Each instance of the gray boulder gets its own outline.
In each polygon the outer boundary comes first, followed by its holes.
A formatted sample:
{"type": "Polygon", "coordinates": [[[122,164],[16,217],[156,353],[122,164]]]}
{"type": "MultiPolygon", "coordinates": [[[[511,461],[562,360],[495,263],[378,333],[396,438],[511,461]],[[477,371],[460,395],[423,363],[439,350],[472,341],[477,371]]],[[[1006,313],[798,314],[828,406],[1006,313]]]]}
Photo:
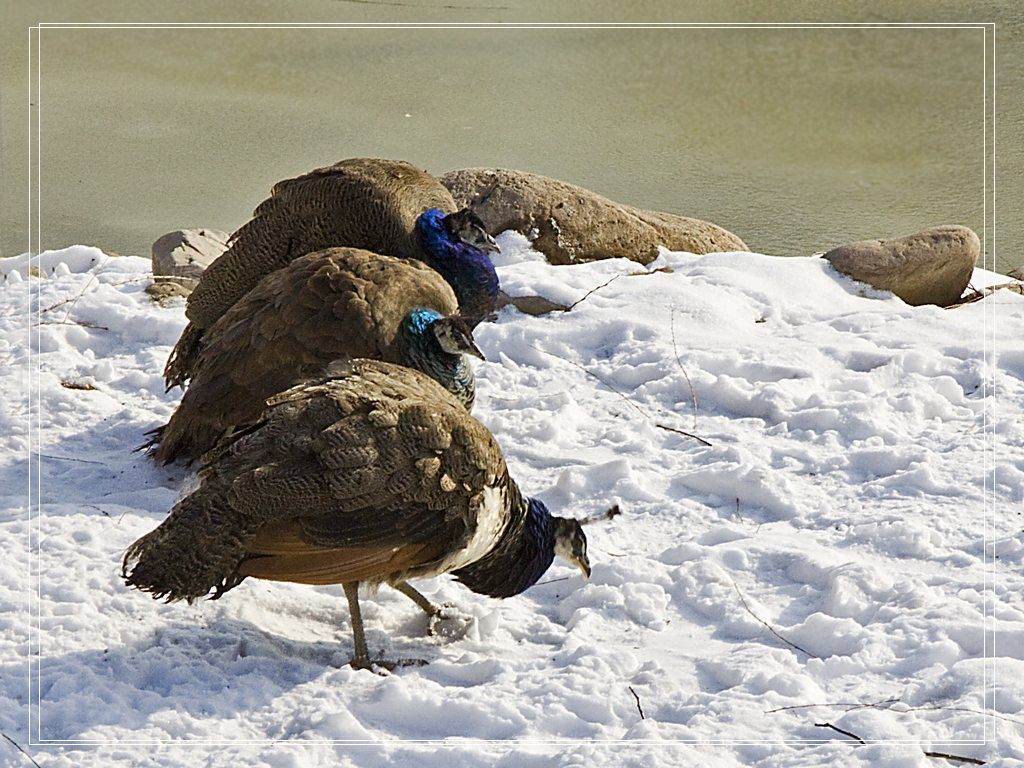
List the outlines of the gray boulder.
{"type": "Polygon", "coordinates": [[[911,305],[932,304],[946,306],[956,303],[968,285],[980,252],[980,239],[971,229],[962,226],[946,225],[932,228],[904,237],[886,240],[864,240],[844,245],[827,252],[823,256],[836,269],[846,275],[880,290],[889,290],[911,305]]]}
{"type": "Polygon", "coordinates": [[[535,174],[507,169],[476,168],[451,171],[440,178],[459,206],[472,205],[490,233],[495,234],[512,228],[532,239],[534,248],[543,253],[552,264],[566,264],[621,257],[647,264],[656,259],[658,246],[701,254],[720,251],[748,251],[742,240],[728,231],[709,222],[670,214],[643,210],[615,202],[584,188],[535,174]]]}
{"type": "Polygon", "coordinates": [[[227,249],[228,234],[217,230],[205,228],[199,229],[178,230],[164,235],[153,243],[151,253],[153,274],[156,283],[174,283],[190,290],[195,287],[203,271],[227,249]]]}

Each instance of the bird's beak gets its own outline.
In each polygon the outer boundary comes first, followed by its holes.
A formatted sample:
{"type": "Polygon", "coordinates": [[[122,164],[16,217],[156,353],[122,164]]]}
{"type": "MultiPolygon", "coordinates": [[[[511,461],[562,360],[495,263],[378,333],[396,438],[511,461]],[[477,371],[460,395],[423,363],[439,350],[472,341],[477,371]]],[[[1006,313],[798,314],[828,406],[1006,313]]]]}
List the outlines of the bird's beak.
{"type": "Polygon", "coordinates": [[[588,580],[591,575],[591,568],[588,557],[585,554],[580,557],[574,557],[573,562],[581,571],[588,580]]]}
{"type": "Polygon", "coordinates": [[[486,360],[484,355],[473,340],[469,339],[465,339],[468,343],[468,349],[464,350],[467,353],[477,357],[482,360],[486,360]]]}

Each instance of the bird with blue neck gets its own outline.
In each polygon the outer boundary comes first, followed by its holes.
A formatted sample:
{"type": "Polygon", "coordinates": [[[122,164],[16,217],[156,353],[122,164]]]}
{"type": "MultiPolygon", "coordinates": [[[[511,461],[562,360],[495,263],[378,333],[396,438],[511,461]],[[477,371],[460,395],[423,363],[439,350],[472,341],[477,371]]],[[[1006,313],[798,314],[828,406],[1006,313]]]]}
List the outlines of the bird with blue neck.
{"type": "Polygon", "coordinates": [[[487,253],[500,251],[499,246],[485,230],[479,217],[468,208],[446,215],[438,208],[431,208],[423,213],[415,222],[426,256],[425,261],[448,281],[457,296],[461,313],[473,327],[494,311],[499,293],[499,278],[487,253]]]}
{"type": "Polygon", "coordinates": [[[390,666],[370,657],[360,612],[359,586],[388,584],[407,595],[434,620],[442,609],[408,582],[449,573],[475,593],[509,599],[536,584],[558,555],[590,577],[587,540],[579,521],[552,515],[540,500],[524,496],[511,476],[496,440],[451,393],[421,371],[375,360],[349,360],[330,363],[322,373],[272,398],[260,421],[230,434],[203,457],[199,487],[175,505],[164,523],[127,547],[121,573],[128,585],[169,601],[221,596],[250,578],[318,585],[342,583],[349,605],[354,642],[353,667],[390,666]]]}
{"type": "Polygon", "coordinates": [[[494,311],[499,294],[498,278],[488,255],[499,248],[472,210],[459,210],[447,189],[429,173],[406,162],[373,158],[354,158],[275,184],[270,197],[256,208],[252,219],[231,235],[229,249],[210,265],[189,297],[186,308],[187,325],[168,360],[164,372],[167,387],[183,386],[193,375],[209,329],[267,275],[306,254],[334,247],[351,247],[428,264],[442,275],[456,294],[461,314],[472,327],[494,311]]]}

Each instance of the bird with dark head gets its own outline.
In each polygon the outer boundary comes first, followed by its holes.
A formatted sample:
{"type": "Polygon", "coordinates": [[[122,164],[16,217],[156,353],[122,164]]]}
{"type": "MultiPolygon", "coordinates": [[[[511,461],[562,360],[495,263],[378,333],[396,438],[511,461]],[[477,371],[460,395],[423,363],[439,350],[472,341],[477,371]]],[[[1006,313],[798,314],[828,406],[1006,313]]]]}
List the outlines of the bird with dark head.
{"type": "Polygon", "coordinates": [[[256,208],[252,219],[231,236],[228,249],[203,274],[186,305],[188,324],[168,360],[164,373],[168,388],[182,385],[192,377],[209,328],[265,276],[306,254],[328,248],[344,246],[368,250],[375,253],[426,262],[441,272],[455,291],[463,315],[473,326],[493,311],[498,297],[498,279],[486,252],[497,250],[497,246],[470,211],[458,211],[449,191],[431,174],[406,162],[372,158],[354,158],[275,184],[270,197],[256,208]]]}
{"type": "Polygon", "coordinates": [[[473,370],[465,355],[484,357],[473,341],[471,328],[456,314],[458,307],[453,291],[442,277],[422,262],[389,257],[353,248],[335,248],[308,254],[269,274],[234,305],[206,333],[205,342],[195,362],[192,382],[167,425],[152,432],[153,458],[166,463],[180,458],[194,458],[210,448],[224,432],[258,420],[267,398],[294,385],[337,358],[373,358],[406,365],[424,371],[455,395],[469,410],[476,390],[473,370]]]}
{"type": "Polygon", "coordinates": [[[424,372],[451,392],[469,411],[475,401],[475,377],[471,366],[465,356],[471,355],[483,360],[484,356],[477,346],[467,323],[459,316],[445,317],[432,309],[418,308],[406,314],[401,327],[401,364],[424,372]]]}
{"type": "Polygon", "coordinates": [[[503,598],[517,595],[536,583],[558,555],[590,574],[586,537],[578,521],[553,516],[541,501],[523,496],[510,474],[495,439],[448,391],[419,371],[375,360],[333,362],[320,378],[309,380],[270,399],[261,421],[226,437],[203,458],[199,487],[179,502],[160,526],[128,547],[121,570],[127,584],[169,601],[221,595],[249,577],[307,584],[342,584],[348,600],[355,643],[354,666],[371,666],[358,600],[359,584],[391,584],[433,617],[441,610],[407,582],[450,572],[473,592],[503,598]]]}
{"type": "Polygon", "coordinates": [[[459,301],[460,311],[474,326],[494,311],[499,293],[499,279],[487,253],[500,251],[492,236],[487,234],[479,217],[468,208],[446,215],[440,209],[432,208],[423,213],[417,220],[416,226],[426,257],[425,262],[441,274],[451,285],[459,301]]]}

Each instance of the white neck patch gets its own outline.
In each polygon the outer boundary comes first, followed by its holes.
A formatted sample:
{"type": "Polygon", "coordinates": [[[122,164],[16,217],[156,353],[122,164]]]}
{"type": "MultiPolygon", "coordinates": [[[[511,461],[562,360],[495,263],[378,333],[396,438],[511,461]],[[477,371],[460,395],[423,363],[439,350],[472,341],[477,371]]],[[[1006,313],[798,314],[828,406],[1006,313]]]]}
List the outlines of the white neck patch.
{"type": "Polygon", "coordinates": [[[497,487],[487,486],[479,496],[476,508],[476,529],[464,548],[444,561],[444,571],[456,570],[477,561],[492,550],[504,532],[508,521],[504,496],[497,487]]]}

